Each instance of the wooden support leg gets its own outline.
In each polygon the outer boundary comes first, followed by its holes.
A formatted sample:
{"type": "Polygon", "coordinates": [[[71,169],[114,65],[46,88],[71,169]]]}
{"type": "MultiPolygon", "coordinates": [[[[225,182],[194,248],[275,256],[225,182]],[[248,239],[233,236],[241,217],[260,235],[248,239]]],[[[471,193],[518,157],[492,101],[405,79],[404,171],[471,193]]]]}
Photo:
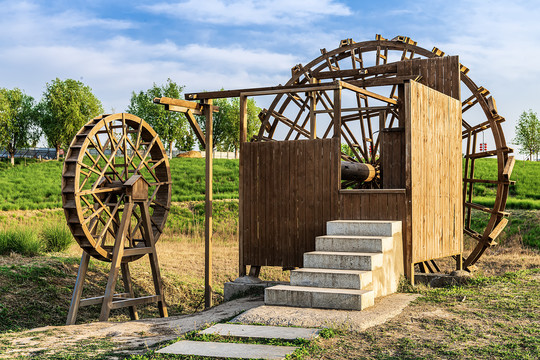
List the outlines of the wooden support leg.
{"type": "MultiPolygon", "coordinates": [[[[128,263],[121,263],[122,278],[124,286],[125,292],[129,293],[130,298],[134,298],[134,294],[132,286],[132,280],[129,269],[128,263]]],[[[131,320],[139,320],[138,313],[135,305],[132,306],[129,306],[129,308],[130,316],[131,320]]]]}
{"type": "Polygon", "coordinates": [[[149,259],[151,268],[155,291],[156,295],[160,296],[160,300],[158,302],[158,307],[161,317],[168,317],[167,307],[164,296],[158,260],[156,251],[155,247],[155,243],[153,233],[151,225],[150,215],[147,202],[140,204],[141,214],[143,222],[143,226],[145,234],[145,238],[147,241],[147,245],[153,249],[149,254],[149,259]]]}
{"type": "Polygon", "coordinates": [[[261,266],[255,266],[253,264],[250,268],[249,276],[256,277],[258,278],[260,274],[260,272],[261,266]]]}
{"type": "Polygon", "coordinates": [[[455,258],[456,262],[456,270],[463,270],[463,258],[462,254],[457,254],[455,258]]]}
{"type": "Polygon", "coordinates": [[[126,230],[130,221],[133,208],[133,203],[130,201],[126,201],[122,216],[122,220],[117,233],[113,250],[113,256],[107,284],[101,310],[100,321],[107,321],[109,317],[112,305],[115,287],[124,251],[124,243],[126,235],[126,230]]]}
{"type": "Polygon", "coordinates": [[[66,325],[71,325],[75,324],[76,318],[78,311],[82,293],[84,283],[89,264],[90,256],[87,252],[83,251],[75,285],[69,310],[67,318],[66,325]]]}

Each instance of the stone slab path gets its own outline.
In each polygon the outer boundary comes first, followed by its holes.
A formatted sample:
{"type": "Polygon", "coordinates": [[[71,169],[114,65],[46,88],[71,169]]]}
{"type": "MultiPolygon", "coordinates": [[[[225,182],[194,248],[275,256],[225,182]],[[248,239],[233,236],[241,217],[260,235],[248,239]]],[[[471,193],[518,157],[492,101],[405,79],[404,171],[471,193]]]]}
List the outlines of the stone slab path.
{"type": "Polygon", "coordinates": [[[157,351],[157,353],[167,354],[190,355],[204,356],[216,358],[222,358],[265,359],[283,359],[287,355],[295,351],[298,347],[249,344],[214,342],[190,341],[180,341],[157,351]]]}
{"type": "Polygon", "coordinates": [[[311,340],[317,337],[320,330],[316,329],[289,327],[266,326],[252,325],[224,324],[216,324],[200,332],[202,334],[214,334],[224,336],[230,336],[246,338],[266,338],[288,340],[302,339],[311,340]]]}

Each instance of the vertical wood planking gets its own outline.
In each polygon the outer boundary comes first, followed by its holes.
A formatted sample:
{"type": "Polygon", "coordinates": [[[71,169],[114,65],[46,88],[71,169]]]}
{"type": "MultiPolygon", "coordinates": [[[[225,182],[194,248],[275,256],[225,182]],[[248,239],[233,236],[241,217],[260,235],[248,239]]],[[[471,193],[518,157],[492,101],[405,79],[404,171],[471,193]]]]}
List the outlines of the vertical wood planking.
{"type": "Polygon", "coordinates": [[[295,261],[298,263],[302,262],[302,256],[301,251],[306,241],[306,170],[306,141],[298,141],[298,171],[297,175],[298,181],[298,205],[297,209],[298,229],[298,241],[296,245],[296,257],[295,261]]]}
{"type": "Polygon", "coordinates": [[[290,146],[290,142],[286,142],[279,147],[280,153],[281,169],[279,169],[281,176],[281,193],[277,195],[280,197],[280,204],[279,213],[281,220],[279,223],[279,236],[281,260],[283,264],[288,264],[290,261],[289,256],[290,252],[286,250],[290,247],[289,224],[291,217],[289,210],[289,202],[284,200],[281,194],[290,194],[289,176],[290,168],[289,158],[290,146]]]}
{"type": "Polygon", "coordinates": [[[412,263],[454,255],[461,252],[461,236],[457,242],[454,234],[462,232],[455,230],[461,220],[462,214],[456,209],[462,200],[460,182],[455,179],[461,179],[461,116],[459,101],[420,84],[412,82],[410,86],[410,98],[411,136],[410,140],[411,156],[411,175],[412,229],[412,263]]]}
{"type": "Polygon", "coordinates": [[[243,223],[242,230],[244,264],[259,266],[283,266],[287,267],[302,266],[302,257],[303,253],[314,249],[315,236],[324,235],[326,221],[339,218],[338,198],[339,154],[339,139],[310,140],[279,142],[262,142],[246,143],[241,147],[242,167],[244,176],[241,180],[244,197],[240,198],[243,223]]]}

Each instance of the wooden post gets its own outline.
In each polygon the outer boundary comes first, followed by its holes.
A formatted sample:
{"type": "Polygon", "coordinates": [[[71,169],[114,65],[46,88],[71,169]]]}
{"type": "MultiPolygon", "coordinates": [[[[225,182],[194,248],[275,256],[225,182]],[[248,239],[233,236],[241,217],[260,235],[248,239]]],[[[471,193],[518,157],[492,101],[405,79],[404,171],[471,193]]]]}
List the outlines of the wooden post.
{"type": "Polygon", "coordinates": [[[212,211],[213,189],[212,185],[213,179],[213,165],[212,161],[213,141],[213,123],[212,100],[210,99],[205,101],[204,111],[206,119],[206,144],[205,148],[206,154],[206,158],[205,177],[206,181],[205,196],[205,308],[208,308],[212,306],[212,211]]]}
{"type": "Polygon", "coordinates": [[[88,268],[90,256],[87,252],[83,250],[83,251],[76,281],[68,314],[66,325],[74,325],[78,311],[82,293],[83,289],[83,286],[88,268]]]}
{"type": "MultiPolygon", "coordinates": [[[[309,112],[310,124],[310,138],[311,140],[316,139],[316,103],[317,99],[316,97],[317,93],[318,92],[314,91],[310,93],[310,108],[309,112]]],[[[317,82],[316,78],[311,78],[310,81],[311,84],[316,84],[317,82]]]]}
{"type": "Polygon", "coordinates": [[[341,85],[340,88],[334,90],[334,114],[333,118],[334,132],[333,137],[336,138],[340,138],[341,136],[341,85]]]}
{"type": "MultiPolygon", "coordinates": [[[[244,195],[243,181],[244,173],[244,168],[245,164],[242,158],[240,158],[240,166],[239,171],[240,175],[239,188],[239,232],[239,277],[246,276],[246,266],[244,262],[243,253],[243,246],[244,242],[243,231],[244,222],[243,213],[243,206],[242,204],[245,199],[243,199],[244,195]]],[[[240,96],[240,107],[239,111],[240,123],[240,153],[242,153],[243,144],[247,141],[247,96],[240,96]]]]}
{"type": "Polygon", "coordinates": [[[130,197],[126,195],[125,206],[123,212],[122,218],[116,237],[113,250],[113,258],[111,262],[111,269],[109,274],[108,281],[104,295],[100,317],[100,321],[107,321],[111,310],[112,306],[116,283],[124,251],[124,243],[126,235],[126,229],[128,228],[132,213],[133,207],[133,203],[130,197]]]}
{"type": "Polygon", "coordinates": [[[456,270],[463,270],[463,258],[462,254],[457,254],[456,257],[456,270]]]}

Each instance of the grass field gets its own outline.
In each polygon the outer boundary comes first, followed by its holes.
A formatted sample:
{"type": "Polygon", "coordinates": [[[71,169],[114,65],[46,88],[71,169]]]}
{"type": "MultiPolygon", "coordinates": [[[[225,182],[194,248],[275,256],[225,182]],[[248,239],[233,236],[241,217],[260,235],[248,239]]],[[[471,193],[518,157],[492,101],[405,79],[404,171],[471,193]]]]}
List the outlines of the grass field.
{"type": "MultiPolygon", "coordinates": [[[[33,160],[29,160],[25,163],[20,161],[13,168],[5,162],[0,160],[0,210],[28,210],[61,208],[61,183],[62,163],[55,161],[38,162],[33,160]]],[[[172,190],[172,202],[204,200],[205,183],[204,181],[205,167],[204,159],[185,159],[175,158],[170,161],[173,185],[172,190]]],[[[238,199],[239,161],[231,159],[214,159],[214,199],[238,199]]]]}
{"type": "MultiPolygon", "coordinates": [[[[38,162],[31,160],[25,162],[18,159],[18,164],[13,168],[6,162],[0,160],[0,210],[24,210],[60,208],[62,204],[60,191],[62,164],[56,161],[38,162]]],[[[204,159],[196,158],[175,158],[170,161],[173,184],[172,189],[172,202],[178,202],[203,200],[205,187],[204,178],[204,159]]],[[[516,184],[510,187],[510,196],[507,202],[507,207],[511,209],[540,209],[540,162],[517,161],[512,176],[512,180],[516,180],[516,184]]],[[[214,164],[214,199],[238,199],[238,191],[239,161],[231,159],[215,159],[214,164]]],[[[493,204],[496,187],[492,185],[476,183],[474,189],[474,202],[488,206],[493,204]]],[[[481,159],[476,161],[475,168],[476,178],[496,180],[496,159],[481,159]]]]}
{"type": "MultiPolygon", "coordinates": [[[[350,359],[418,359],[433,358],[506,359],[537,358],[540,351],[540,306],[538,294],[540,281],[540,210],[514,209],[509,219],[509,224],[497,240],[499,246],[489,249],[478,264],[477,278],[471,283],[462,286],[440,289],[421,288],[403,290],[418,292],[425,296],[412,304],[401,317],[362,333],[332,330],[335,336],[302,345],[302,354],[297,358],[350,359]]],[[[8,255],[0,255],[0,356],[12,346],[11,340],[16,338],[26,329],[49,325],[62,325],[65,321],[78,266],[81,250],[73,241],[64,252],[46,252],[42,244],[38,255],[29,257],[10,251],[8,255]]],[[[202,310],[204,289],[204,186],[204,159],[172,159],[171,166],[173,181],[173,202],[164,232],[157,245],[170,316],[202,310]]],[[[0,203],[6,211],[0,211],[0,249],[5,230],[22,229],[39,239],[44,231],[60,236],[53,225],[65,222],[59,193],[60,185],[61,163],[53,161],[40,163],[28,161],[13,168],[0,161],[0,203]]],[[[214,299],[216,303],[223,301],[223,283],[237,277],[238,251],[238,160],[215,160],[215,190],[217,200],[214,204],[214,299]]],[[[508,202],[516,201],[519,206],[535,209],[539,197],[540,164],[517,162],[512,178],[519,181],[508,202]]],[[[76,349],[66,349],[60,354],[45,351],[33,357],[43,359],[90,359],[129,358],[128,354],[115,352],[113,343],[106,337],[81,345],[76,349]]],[[[106,282],[109,263],[91,261],[83,297],[102,295],[106,282]]],[[[153,292],[147,261],[136,261],[131,268],[136,293],[142,295],[153,292]]],[[[288,280],[288,273],[278,268],[263,267],[261,278],[271,280],[288,280]]],[[[99,307],[86,307],[80,311],[79,323],[95,321],[99,315],[99,307]]],[[[488,179],[496,163],[488,159],[477,162],[477,175],[488,179]]],[[[492,188],[476,186],[477,194],[489,201],[493,195],[492,188]]],[[[141,317],[156,317],[158,312],[154,305],[140,310],[141,317]]],[[[129,320],[126,309],[113,312],[112,321],[129,320]]],[[[484,226],[485,214],[474,211],[473,226],[484,226]]],[[[137,359],[155,359],[164,358],[149,352],[137,359]]],[[[468,252],[474,244],[466,240],[468,252]]]]}

